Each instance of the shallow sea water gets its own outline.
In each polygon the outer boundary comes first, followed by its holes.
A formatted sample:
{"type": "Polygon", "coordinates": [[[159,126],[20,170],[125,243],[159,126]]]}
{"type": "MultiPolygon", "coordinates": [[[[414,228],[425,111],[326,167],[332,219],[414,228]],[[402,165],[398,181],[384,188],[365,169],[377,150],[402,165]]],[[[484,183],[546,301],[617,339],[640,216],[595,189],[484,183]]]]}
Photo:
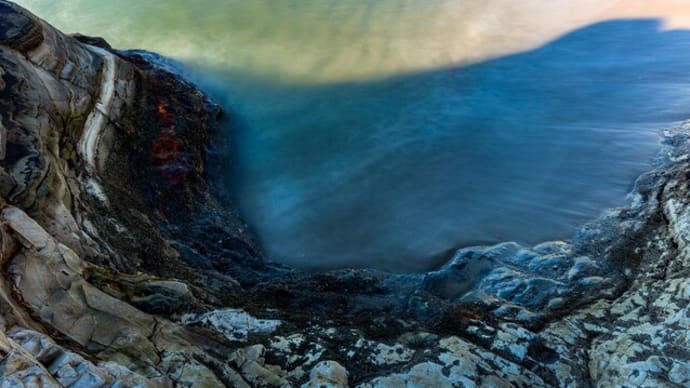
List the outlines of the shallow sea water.
{"type": "Polygon", "coordinates": [[[61,29],[103,36],[116,47],[150,49],[185,62],[192,76],[226,108],[231,119],[228,129],[232,167],[223,183],[272,259],[307,269],[373,267],[396,271],[418,271],[432,268],[454,247],[514,240],[526,244],[571,237],[578,226],[609,207],[622,205],[637,175],[649,169],[659,146],[659,132],[690,115],[690,6],[682,1],[576,1],[427,0],[337,1],[333,0],[277,1],[133,1],[103,2],[91,0],[49,1],[19,1],[61,29]]]}

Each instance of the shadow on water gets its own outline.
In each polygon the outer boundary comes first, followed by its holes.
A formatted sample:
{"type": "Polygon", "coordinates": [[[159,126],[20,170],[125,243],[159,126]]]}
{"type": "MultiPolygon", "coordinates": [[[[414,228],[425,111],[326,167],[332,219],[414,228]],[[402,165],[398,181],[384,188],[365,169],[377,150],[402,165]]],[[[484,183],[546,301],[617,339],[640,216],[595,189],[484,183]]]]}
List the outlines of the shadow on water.
{"type": "Polygon", "coordinates": [[[220,71],[195,71],[195,79],[223,104],[234,119],[230,132],[233,167],[224,182],[272,259],[298,267],[316,269],[366,266],[396,271],[427,270],[438,263],[438,255],[458,246],[511,240],[529,244],[571,237],[576,227],[608,207],[622,205],[635,177],[650,167],[659,146],[658,131],[690,116],[690,30],[662,31],[658,20],[616,20],[587,26],[534,50],[471,65],[395,76],[383,80],[310,86],[288,85],[220,71]]]}

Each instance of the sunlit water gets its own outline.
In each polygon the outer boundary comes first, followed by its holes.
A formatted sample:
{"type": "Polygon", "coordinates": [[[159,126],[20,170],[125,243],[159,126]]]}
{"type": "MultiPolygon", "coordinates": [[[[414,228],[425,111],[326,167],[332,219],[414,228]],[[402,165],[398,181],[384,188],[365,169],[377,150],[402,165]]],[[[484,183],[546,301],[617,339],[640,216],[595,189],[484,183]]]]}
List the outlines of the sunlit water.
{"type": "Polygon", "coordinates": [[[622,205],[635,177],[649,167],[658,148],[658,131],[690,116],[690,31],[690,3],[682,1],[409,0],[351,1],[322,0],[264,1],[20,1],[64,30],[104,36],[117,47],[150,49],[180,59],[188,65],[197,81],[224,104],[233,119],[229,133],[233,166],[224,182],[271,258],[304,268],[369,266],[399,271],[429,269],[453,247],[510,240],[527,243],[571,237],[576,227],[608,207],[622,205]]]}

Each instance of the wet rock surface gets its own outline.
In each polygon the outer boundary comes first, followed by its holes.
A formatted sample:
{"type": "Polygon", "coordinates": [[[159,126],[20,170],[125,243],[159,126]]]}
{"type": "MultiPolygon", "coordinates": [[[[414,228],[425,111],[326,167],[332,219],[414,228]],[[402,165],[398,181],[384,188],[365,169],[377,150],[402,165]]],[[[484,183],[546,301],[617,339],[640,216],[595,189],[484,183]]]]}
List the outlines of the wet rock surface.
{"type": "Polygon", "coordinates": [[[169,61],[147,52],[114,50],[101,38],[66,36],[14,4],[0,0],[0,255],[3,271],[0,280],[0,380],[3,386],[362,386],[690,386],[690,138],[687,124],[669,132],[657,169],[639,178],[626,207],[611,210],[583,228],[573,240],[526,247],[511,243],[461,249],[438,271],[422,274],[391,274],[370,270],[343,270],[311,274],[267,262],[236,212],[219,205],[209,179],[218,162],[211,148],[225,119],[220,109],[175,71],[169,61]]]}

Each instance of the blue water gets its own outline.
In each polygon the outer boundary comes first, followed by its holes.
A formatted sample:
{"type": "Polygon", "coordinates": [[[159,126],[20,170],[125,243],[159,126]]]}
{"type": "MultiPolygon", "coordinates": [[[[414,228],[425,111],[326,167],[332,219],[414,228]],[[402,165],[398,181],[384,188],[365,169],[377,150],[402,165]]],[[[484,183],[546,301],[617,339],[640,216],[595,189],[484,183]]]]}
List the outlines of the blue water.
{"type": "Polygon", "coordinates": [[[509,241],[531,244],[551,239],[569,239],[580,225],[609,207],[623,205],[636,176],[650,168],[659,147],[659,131],[690,117],[690,31],[664,29],[657,19],[632,19],[585,23],[558,33],[538,31],[538,26],[561,23],[547,16],[528,28],[533,9],[508,6],[502,1],[414,1],[346,2],[306,0],[290,2],[204,1],[197,3],[178,1],[125,2],[133,7],[83,0],[47,4],[36,0],[26,3],[43,11],[83,32],[103,35],[117,46],[153,49],[185,61],[196,80],[226,108],[230,118],[227,130],[229,169],[221,184],[255,232],[271,259],[302,268],[315,269],[370,266],[395,271],[422,271],[439,264],[454,247],[509,241]],[[69,10],[76,7],[89,16],[80,25],[69,10]],[[117,16],[104,25],[102,7],[110,7],[117,16]]]}
{"type": "Polygon", "coordinates": [[[617,21],[594,25],[572,33],[535,50],[467,66],[453,67],[365,82],[347,82],[305,87],[252,80],[230,73],[213,75],[213,83],[224,80],[216,95],[227,97],[225,101],[235,118],[231,153],[236,153],[236,169],[227,182],[248,221],[254,227],[271,257],[295,266],[311,268],[370,266],[392,270],[424,270],[438,263],[449,249],[466,245],[507,241],[530,243],[571,237],[577,227],[609,207],[622,205],[635,177],[649,168],[658,148],[658,131],[690,116],[690,34],[683,32],[660,32],[656,21],[617,21]]]}

